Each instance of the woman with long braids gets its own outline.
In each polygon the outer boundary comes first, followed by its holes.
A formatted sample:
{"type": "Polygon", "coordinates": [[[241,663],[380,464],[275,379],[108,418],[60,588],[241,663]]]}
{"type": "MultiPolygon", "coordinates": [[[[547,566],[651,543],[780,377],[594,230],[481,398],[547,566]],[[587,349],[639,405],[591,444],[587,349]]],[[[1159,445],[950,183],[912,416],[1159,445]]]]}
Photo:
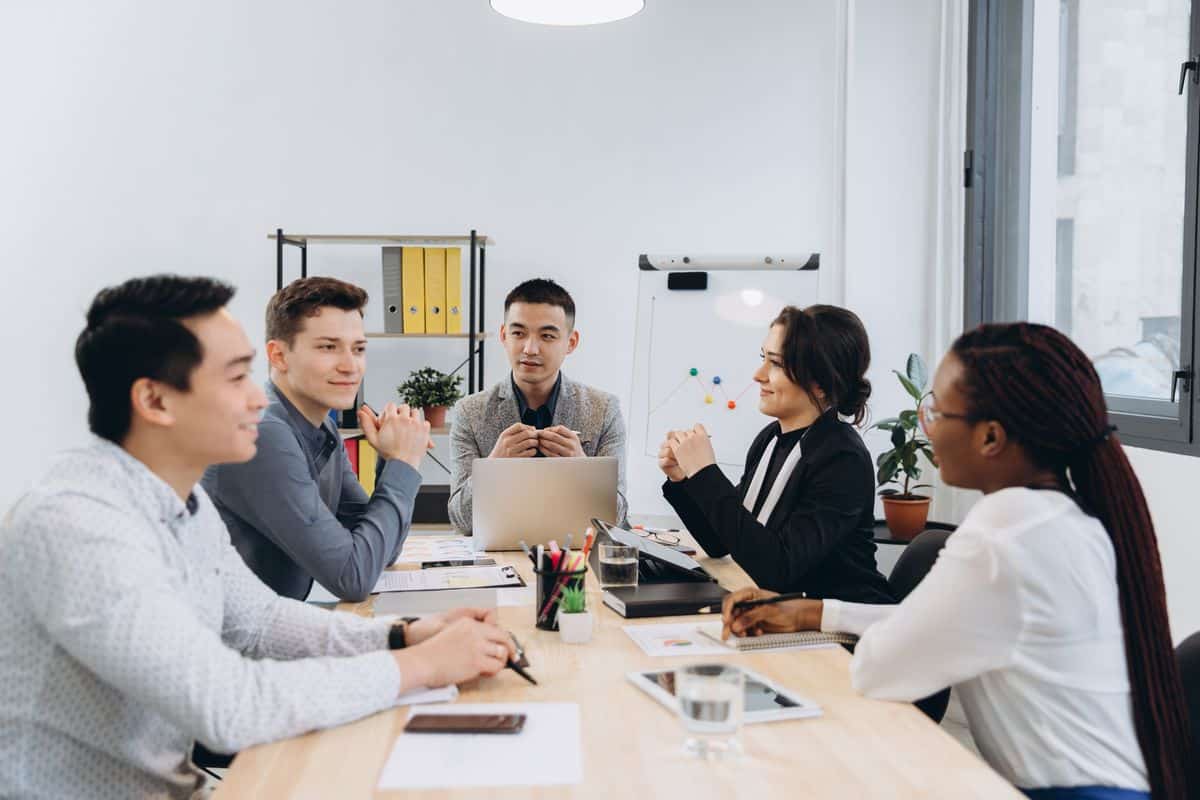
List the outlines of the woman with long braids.
{"type": "Polygon", "coordinates": [[[852,661],[852,682],[859,691],[876,698],[911,701],[951,685],[957,687],[979,748],[989,763],[1030,797],[1179,800],[1188,797],[1188,721],[1170,636],[1158,547],[1144,495],[1109,421],[1100,381],[1088,358],[1064,335],[1047,326],[1019,323],[983,326],[960,336],[940,365],[920,415],[946,483],[983,492],[922,583],[897,607],[811,599],[737,610],[734,603],[772,594],[755,588],[727,597],[724,612],[727,635],[810,629],[853,632],[861,636],[852,661]]]}

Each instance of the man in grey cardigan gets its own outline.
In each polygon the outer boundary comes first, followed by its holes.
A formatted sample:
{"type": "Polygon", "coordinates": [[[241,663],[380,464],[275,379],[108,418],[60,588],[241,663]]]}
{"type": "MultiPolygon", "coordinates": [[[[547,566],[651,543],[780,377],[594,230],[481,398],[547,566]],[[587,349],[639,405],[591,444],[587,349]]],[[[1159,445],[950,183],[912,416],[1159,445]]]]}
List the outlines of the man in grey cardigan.
{"type": "Polygon", "coordinates": [[[625,493],[625,427],[615,395],[568,379],[561,371],[562,362],[579,345],[580,333],[574,328],[575,304],[567,291],[549,279],[531,279],[517,286],[506,296],[504,319],[499,336],[508,356],[513,372],[493,387],[465,398],[456,405],[451,434],[453,457],[449,519],[463,534],[472,532],[472,472],[476,458],[495,458],[615,456],[618,464],[617,523],[623,522],[627,512],[625,493]]]}
{"type": "Polygon", "coordinates": [[[361,601],[369,595],[385,567],[396,559],[409,530],[415,498],[421,482],[419,467],[429,441],[429,427],[416,410],[389,405],[380,411],[397,435],[381,435],[380,418],[365,406],[357,414],[366,439],[387,461],[369,498],[353,472],[329,411],[353,406],[366,366],[363,310],[368,295],[359,287],[326,276],[296,279],[273,296],[266,311],[267,356],[270,365],[269,402],[259,427],[258,453],[248,462],[212,466],[202,481],[227,526],[234,545],[253,572],[280,595],[302,600],[308,596],[314,580],[342,600],[361,601]]]}

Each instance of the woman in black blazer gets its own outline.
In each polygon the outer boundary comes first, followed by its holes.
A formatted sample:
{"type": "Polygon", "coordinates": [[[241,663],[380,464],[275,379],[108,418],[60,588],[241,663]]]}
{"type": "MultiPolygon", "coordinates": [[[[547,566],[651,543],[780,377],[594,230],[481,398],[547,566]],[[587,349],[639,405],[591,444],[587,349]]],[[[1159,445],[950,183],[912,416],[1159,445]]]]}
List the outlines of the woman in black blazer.
{"type": "Polygon", "coordinates": [[[719,469],[708,434],[700,424],[690,431],[672,431],[659,449],[659,465],[668,478],[662,491],[690,533],[710,557],[730,555],[760,587],[779,592],[806,592],[809,596],[868,603],[894,603],[886,581],[876,568],[874,541],[874,472],[871,457],[858,432],[841,416],[861,425],[871,386],[864,376],[870,361],[868,336],[859,318],[847,309],[816,304],[803,309],[786,306],[772,324],[763,346],[763,363],[753,376],[760,387],[759,410],[776,419],[759,433],[749,448],[745,471],[737,487],[719,469]]]}

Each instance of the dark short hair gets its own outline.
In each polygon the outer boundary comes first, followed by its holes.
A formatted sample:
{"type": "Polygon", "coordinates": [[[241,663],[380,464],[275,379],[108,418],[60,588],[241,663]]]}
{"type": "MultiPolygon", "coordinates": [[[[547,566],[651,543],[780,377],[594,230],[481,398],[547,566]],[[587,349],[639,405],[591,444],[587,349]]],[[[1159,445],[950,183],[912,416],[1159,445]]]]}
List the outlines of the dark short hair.
{"type": "Polygon", "coordinates": [[[535,278],[523,282],[510,291],[505,299],[504,308],[505,314],[512,304],[519,302],[528,303],[546,304],[561,307],[565,313],[568,329],[573,328],[575,317],[575,304],[570,294],[562,287],[551,279],[535,278]]]}
{"type": "Polygon", "coordinates": [[[100,290],[87,312],[85,327],[76,340],[75,358],[90,401],[88,420],[92,433],[118,444],[127,436],[132,420],[130,389],[137,380],[147,378],[160,381],[182,391],[190,390],[190,375],[203,358],[202,344],[181,320],[214,312],[227,305],[236,291],[231,285],[209,278],[156,275],[132,280],[100,290]]]}
{"type": "Polygon", "coordinates": [[[295,337],[301,330],[306,319],[317,315],[323,307],[332,307],[348,311],[358,311],[361,316],[368,301],[368,293],[358,286],[329,277],[308,277],[295,280],[274,294],[267,305],[266,314],[266,339],[283,341],[289,346],[293,345],[295,337]]]}
{"type": "Polygon", "coordinates": [[[844,308],[828,305],[813,305],[802,309],[792,306],[785,307],[771,324],[784,327],[782,360],[789,379],[810,394],[813,386],[820,387],[831,408],[835,408],[840,415],[853,419],[855,425],[861,424],[866,415],[866,405],[871,393],[871,385],[865,376],[870,364],[870,346],[865,328],[857,315],[844,308]]]}

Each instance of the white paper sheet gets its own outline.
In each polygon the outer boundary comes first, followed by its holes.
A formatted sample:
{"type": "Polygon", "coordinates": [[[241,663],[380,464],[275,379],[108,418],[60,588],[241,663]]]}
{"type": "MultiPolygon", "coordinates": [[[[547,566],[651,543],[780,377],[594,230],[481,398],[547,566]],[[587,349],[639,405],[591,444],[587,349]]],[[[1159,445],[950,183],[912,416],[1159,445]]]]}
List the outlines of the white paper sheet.
{"type": "Polygon", "coordinates": [[[454,536],[410,535],[406,540],[400,554],[394,564],[419,564],[426,561],[436,561],[462,559],[472,559],[476,557],[471,537],[454,536]]]}
{"type": "Polygon", "coordinates": [[[738,651],[702,635],[694,622],[689,623],[630,625],[622,626],[625,633],[648,655],[653,657],[727,655],[738,651]]]}
{"type": "Polygon", "coordinates": [[[378,786],[379,790],[579,784],[583,778],[579,707],[576,703],[518,703],[514,704],[461,704],[421,708],[419,713],[475,714],[522,713],[527,717],[523,730],[516,734],[403,734],[399,735],[383,768],[378,786]]]}
{"type": "Polygon", "coordinates": [[[398,696],[396,705],[403,706],[422,704],[450,703],[456,700],[459,695],[458,687],[454,685],[434,689],[418,688],[403,693],[398,696]]]}
{"type": "Polygon", "coordinates": [[[373,593],[401,591],[420,591],[521,585],[521,579],[513,566],[475,566],[471,567],[414,570],[384,570],[374,588],[373,593]]]}

